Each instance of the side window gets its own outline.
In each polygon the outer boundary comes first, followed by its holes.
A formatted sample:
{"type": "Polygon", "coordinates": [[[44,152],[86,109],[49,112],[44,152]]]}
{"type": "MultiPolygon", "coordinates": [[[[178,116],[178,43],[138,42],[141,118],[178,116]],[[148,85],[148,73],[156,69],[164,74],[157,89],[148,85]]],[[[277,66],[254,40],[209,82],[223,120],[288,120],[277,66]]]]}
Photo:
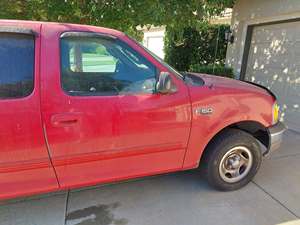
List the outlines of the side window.
{"type": "Polygon", "coordinates": [[[113,56],[108,53],[106,49],[102,44],[92,43],[88,41],[81,41],[81,43],[77,44],[73,42],[70,46],[69,53],[70,70],[73,72],[94,73],[112,73],[116,70],[116,66],[117,60],[113,56]]]}
{"type": "Polygon", "coordinates": [[[0,99],[19,98],[27,96],[31,94],[33,90],[34,78],[34,37],[29,35],[15,34],[0,33],[0,99]]]}
{"type": "Polygon", "coordinates": [[[61,40],[61,75],[62,87],[68,94],[77,96],[96,95],[115,95],[143,93],[153,93],[156,81],[156,68],[143,57],[123,42],[117,40],[95,37],[97,38],[83,37],[63,37],[61,40]]]}

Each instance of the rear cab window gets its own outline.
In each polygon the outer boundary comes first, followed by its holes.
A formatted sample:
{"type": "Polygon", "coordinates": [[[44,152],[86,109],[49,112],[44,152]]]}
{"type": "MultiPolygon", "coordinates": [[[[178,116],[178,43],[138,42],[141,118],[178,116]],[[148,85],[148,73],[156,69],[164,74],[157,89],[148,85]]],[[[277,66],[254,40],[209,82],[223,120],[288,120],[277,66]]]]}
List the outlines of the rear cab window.
{"type": "Polygon", "coordinates": [[[34,84],[34,36],[30,35],[14,33],[0,33],[0,99],[6,99],[23,98],[30,95],[33,92],[34,84]]]}

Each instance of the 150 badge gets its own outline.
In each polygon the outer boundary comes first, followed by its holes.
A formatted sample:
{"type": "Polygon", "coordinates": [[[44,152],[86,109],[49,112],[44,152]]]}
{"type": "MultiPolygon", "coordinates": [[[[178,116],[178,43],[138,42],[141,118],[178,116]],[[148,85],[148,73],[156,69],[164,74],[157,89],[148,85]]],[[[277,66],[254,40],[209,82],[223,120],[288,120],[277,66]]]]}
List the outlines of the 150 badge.
{"type": "Polygon", "coordinates": [[[199,107],[201,108],[196,108],[195,113],[198,115],[208,115],[213,113],[213,109],[210,107],[204,107],[206,108],[199,107]]]}

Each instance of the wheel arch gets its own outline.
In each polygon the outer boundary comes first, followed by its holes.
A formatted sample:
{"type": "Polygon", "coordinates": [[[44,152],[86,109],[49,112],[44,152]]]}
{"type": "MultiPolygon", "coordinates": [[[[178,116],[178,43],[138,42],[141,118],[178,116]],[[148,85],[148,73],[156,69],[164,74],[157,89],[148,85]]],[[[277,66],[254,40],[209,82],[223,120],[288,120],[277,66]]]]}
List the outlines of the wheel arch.
{"type": "Polygon", "coordinates": [[[246,120],[248,121],[242,121],[233,123],[224,127],[216,133],[213,136],[206,145],[201,155],[199,160],[200,164],[203,159],[208,152],[208,146],[220,135],[224,132],[229,129],[237,129],[241,130],[250,134],[258,140],[261,144],[267,148],[268,148],[270,140],[269,139],[269,135],[266,127],[260,123],[256,121],[246,120]]]}

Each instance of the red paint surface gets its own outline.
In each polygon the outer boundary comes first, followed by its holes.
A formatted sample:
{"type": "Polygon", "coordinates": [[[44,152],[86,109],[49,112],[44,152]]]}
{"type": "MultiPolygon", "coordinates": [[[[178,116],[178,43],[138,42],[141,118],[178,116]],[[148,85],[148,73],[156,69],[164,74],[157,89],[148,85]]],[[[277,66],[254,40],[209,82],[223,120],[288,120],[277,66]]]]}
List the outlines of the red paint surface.
{"type": "Polygon", "coordinates": [[[268,128],[271,124],[272,118],[271,111],[274,100],[266,91],[247,84],[227,79],[214,78],[209,76],[202,76],[207,85],[200,87],[187,86],[182,80],[171,74],[178,90],[176,94],[168,95],[153,94],[85,97],[69,96],[62,91],[60,81],[59,35],[66,31],[88,31],[105,33],[115,36],[128,44],[151,62],[161,71],[167,71],[167,69],[141,48],[120,32],[108,29],[91,26],[2,20],[0,25],[10,26],[27,27],[32,29],[39,34],[36,41],[35,88],[33,94],[23,99],[7,100],[0,100],[0,198],[4,199],[50,191],[59,190],[150,175],[196,167],[206,145],[213,136],[226,126],[241,121],[256,121],[268,128]],[[200,116],[195,114],[196,107],[213,107],[214,113],[209,116],[200,116]]]}

